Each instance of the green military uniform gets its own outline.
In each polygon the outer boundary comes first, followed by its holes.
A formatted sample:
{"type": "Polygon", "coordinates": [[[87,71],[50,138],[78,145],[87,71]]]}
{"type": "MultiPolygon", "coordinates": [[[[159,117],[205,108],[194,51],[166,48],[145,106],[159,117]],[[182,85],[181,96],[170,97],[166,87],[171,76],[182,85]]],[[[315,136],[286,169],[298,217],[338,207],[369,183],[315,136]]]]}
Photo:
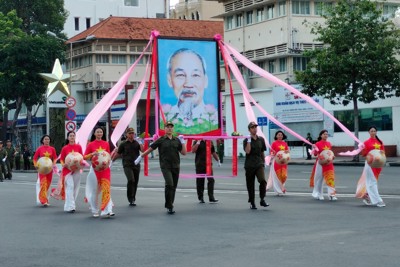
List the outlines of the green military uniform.
{"type": "Polygon", "coordinates": [[[3,161],[6,156],[7,158],[7,152],[2,146],[0,149],[0,180],[2,183],[4,178],[3,176],[3,172],[4,174],[6,173],[5,168],[5,163],[3,161]]]}
{"type": "MultiPolygon", "coordinates": [[[[256,139],[252,138],[250,145],[251,145],[251,150],[249,154],[246,154],[245,162],[244,166],[246,175],[246,183],[249,197],[248,202],[254,206],[255,194],[255,178],[256,176],[259,183],[259,192],[261,201],[263,201],[265,197],[266,193],[266,182],[264,170],[264,161],[263,155],[266,150],[266,146],[265,141],[262,137],[256,135],[256,139]]],[[[245,149],[248,141],[244,139],[243,143],[243,147],[245,151],[245,149]]]]}
{"type": "Polygon", "coordinates": [[[7,150],[7,155],[8,155],[5,163],[7,170],[6,175],[5,173],[5,178],[7,178],[11,180],[12,176],[12,170],[14,166],[15,154],[15,150],[13,146],[9,146],[11,147],[5,147],[6,152],[7,150]]]}
{"type": "Polygon", "coordinates": [[[153,150],[158,149],[159,151],[159,161],[161,169],[165,182],[165,207],[172,210],[175,197],[175,194],[178,182],[180,169],[180,158],[179,153],[182,149],[182,145],[179,139],[175,137],[170,138],[165,135],[165,136],[159,138],[150,146],[153,150]]]}

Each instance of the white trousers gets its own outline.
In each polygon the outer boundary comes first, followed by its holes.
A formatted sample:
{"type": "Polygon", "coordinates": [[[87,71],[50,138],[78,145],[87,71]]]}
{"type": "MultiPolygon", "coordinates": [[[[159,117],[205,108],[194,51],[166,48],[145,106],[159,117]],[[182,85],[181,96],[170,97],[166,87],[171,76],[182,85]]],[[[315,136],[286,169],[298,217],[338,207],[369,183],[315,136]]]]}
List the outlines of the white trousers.
{"type": "Polygon", "coordinates": [[[64,185],[65,189],[65,198],[64,211],[68,211],[75,210],[76,208],[76,200],[79,193],[80,183],[81,176],[79,171],[75,171],[77,172],[67,174],[65,177],[64,185]]]}

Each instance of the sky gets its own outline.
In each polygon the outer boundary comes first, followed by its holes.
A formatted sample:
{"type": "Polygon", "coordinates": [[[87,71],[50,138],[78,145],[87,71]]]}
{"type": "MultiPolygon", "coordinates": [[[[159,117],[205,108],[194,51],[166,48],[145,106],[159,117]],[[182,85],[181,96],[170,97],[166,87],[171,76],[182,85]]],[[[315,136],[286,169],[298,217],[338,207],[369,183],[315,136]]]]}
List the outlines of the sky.
{"type": "Polygon", "coordinates": [[[174,6],[175,4],[179,3],[179,0],[170,0],[170,6],[174,6]]]}

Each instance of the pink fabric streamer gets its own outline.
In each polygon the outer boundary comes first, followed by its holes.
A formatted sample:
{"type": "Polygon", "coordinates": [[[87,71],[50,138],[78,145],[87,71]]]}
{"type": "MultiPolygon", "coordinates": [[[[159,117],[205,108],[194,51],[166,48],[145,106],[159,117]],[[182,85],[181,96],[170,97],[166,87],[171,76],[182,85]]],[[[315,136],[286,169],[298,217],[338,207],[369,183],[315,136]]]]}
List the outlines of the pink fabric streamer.
{"type": "Polygon", "coordinates": [[[327,116],[331,119],[349,136],[354,140],[359,143],[361,143],[361,141],[341,123],[337,120],[334,116],[324,109],[310,97],[302,93],[293,87],[287,84],[266,71],[262,69],[250,61],[229,45],[223,42],[224,45],[235,57],[237,59],[248,68],[259,75],[287,89],[294,94],[300,97],[316,108],[327,116]]]}
{"type": "Polygon", "coordinates": [[[124,113],[120,119],[113,132],[111,136],[111,142],[115,145],[113,146],[117,146],[117,142],[121,136],[122,136],[125,131],[125,130],[131,121],[136,111],[137,105],[140,99],[145,86],[146,80],[147,75],[149,67],[149,62],[147,62],[145,73],[142,80],[127,109],[124,113]]]}
{"type": "Polygon", "coordinates": [[[358,145],[358,149],[352,151],[340,152],[339,151],[339,155],[344,156],[354,156],[359,154],[365,147],[364,143],[359,143],[358,145]]]}
{"type": "Polygon", "coordinates": [[[142,53],[129,69],[100,101],[91,111],[86,117],[76,135],[76,142],[80,144],[83,151],[85,151],[88,139],[90,134],[94,127],[100,119],[104,114],[110,107],[125,86],[127,82],[130,75],[152,42],[154,36],[151,36],[149,42],[145,48],[142,53]]]}
{"type": "MultiPolygon", "coordinates": [[[[244,81],[238,68],[236,64],[232,58],[229,54],[230,54],[227,50],[225,54],[227,55],[227,61],[232,72],[237,79],[242,89],[243,94],[244,98],[248,98],[260,111],[263,115],[264,115],[271,121],[295,137],[299,139],[308,144],[312,145],[311,143],[300,135],[289,128],[280,122],[262,108],[253,98],[245,85],[244,81]]],[[[246,106],[246,113],[249,112],[246,106]]],[[[248,108],[251,109],[251,106],[248,108]]]]}

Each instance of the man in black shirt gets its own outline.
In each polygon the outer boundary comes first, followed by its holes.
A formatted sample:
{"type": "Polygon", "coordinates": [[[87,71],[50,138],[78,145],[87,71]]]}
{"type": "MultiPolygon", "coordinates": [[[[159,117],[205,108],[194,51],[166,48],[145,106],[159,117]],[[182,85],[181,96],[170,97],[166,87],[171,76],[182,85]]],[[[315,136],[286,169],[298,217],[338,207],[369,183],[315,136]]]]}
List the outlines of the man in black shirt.
{"type": "Polygon", "coordinates": [[[118,146],[117,151],[113,156],[113,160],[120,156],[122,157],[122,160],[124,172],[127,178],[127,195],[128,201],[130,206],[136,206],[135,202],[136,200],[136,194],[139,180],[140,168],[140,164],[136,165],[134,162],[137,157],[139,156],[141,151],[143,151],[143,141],[139,139],[135,140],[135,133],[133,128],[128,128],[126,131],[126,140],[122,141],[120,145],[118,146]]]}
{"type": "Polygon", "coordinates": [[[261,137],[256,134],[258,125],[254,122],[250,122],[248,125],[248,129],[250,133],[249,137],[243,141],[243,147],[246,153],[245,163],[244,168],[245,168],[246,182],[249,197],[248,201],[251,209],[257,209],[255,202],[255,178],[256,176],[259,183],[260,205],[264,207],[270,206],[265,201],[266,189],[267,181],[266,183],[264,168],[265,162],[264,157],[265,159],[264,151],[266,151],[266,147],[265,140],[261,137]]]}
{"type": "MultiPolygon", "coordinates": [[[[198,141],[196,140],[193,144],[192,149],[192,153],[196,153],[195,160],[196,174],[206,174],[206,156],[207,158],[206,149],[206,142],[202,140],[198,141]]],[[[214,187],[215,181],[213,177],[212,162],[210,162],[211,166],[211,177],[207,177],[207,189],[210,203],[217,203],[219,199],[215,199],[214,194],[214,187]]],[[[198,198],[200,203],[205,203],[203,195],[204,195],[204,190],[205,176],[196,178],[196,183],[198,198]]],[[[211,153],[215,160],[218,161],[219,166],[221,166],[219,159],[213,144],[210,140],[211,144],[211,153]]]]}

